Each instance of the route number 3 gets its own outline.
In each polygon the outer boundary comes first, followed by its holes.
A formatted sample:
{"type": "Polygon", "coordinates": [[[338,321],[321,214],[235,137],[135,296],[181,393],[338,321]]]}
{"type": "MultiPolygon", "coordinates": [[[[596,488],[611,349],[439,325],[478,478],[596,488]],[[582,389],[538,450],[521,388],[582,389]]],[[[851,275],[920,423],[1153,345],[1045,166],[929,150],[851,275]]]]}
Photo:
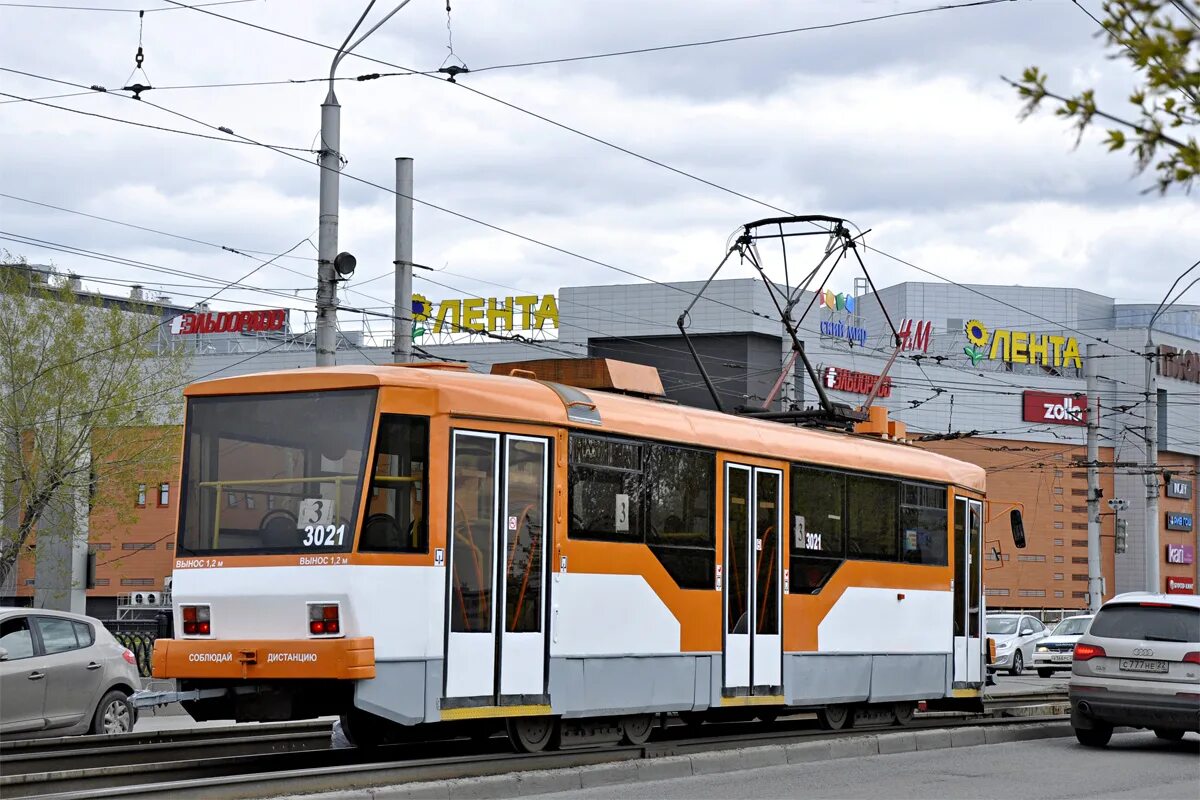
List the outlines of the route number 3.
{"type": "Polygon", "coordinates": [[[343,545],[345,530],[345,524],[334,525],[309,525],[304,528],[305,536],[302,544],[307,547],[320,546],[334,547],[343,545]]]}

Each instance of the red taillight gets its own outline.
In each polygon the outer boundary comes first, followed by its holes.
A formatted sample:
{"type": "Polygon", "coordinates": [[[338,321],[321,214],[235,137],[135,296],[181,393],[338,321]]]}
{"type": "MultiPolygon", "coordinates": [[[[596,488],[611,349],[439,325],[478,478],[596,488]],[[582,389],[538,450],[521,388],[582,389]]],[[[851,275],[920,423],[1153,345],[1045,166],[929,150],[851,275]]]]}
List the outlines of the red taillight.
{"type": "Polygon", "coordinates": [[[201,635],[206,636],[211,634],[210,609],[208,605],[185,605],[180,608],[183,621],[183,631],[185,635],[201,635]]]}
{"type": "Polygon", "coordinates": [[[1105,657],[1106,653],[1103,647],[1093,645],[1077,643],[1074,648],[1073,659],[1076,661],[1086,661],[1096,657],[1105,657]]]}
{"type": "Polygon", "coordinates": [[[1183,662],[1188,663],[1200,664],[1200,651],[1193,652],[1190,652],[1184,655],[1182,659],[1183,662]]]}
{"type": "Polygon", "coordinates": [[[1148,602],[1140,602],[1138,605],[1142,607],[1170,608],[1174,607],[1170,603],[1148,602]]]}
{"type": "Polygon", "coordinates": [[[126,662],[132,665],[136,666],[137,664],[136,658],[133,652],[129,649],[125,649],[122,654],[122,656],[126,662]]]}
{"type": "Polygon", "coordinates": [[[311,635],[335,635],[340,633],[340,609],[338,604],[316,603],[310,603],[308,607],[309,611],[309,630],[311,635]]]}

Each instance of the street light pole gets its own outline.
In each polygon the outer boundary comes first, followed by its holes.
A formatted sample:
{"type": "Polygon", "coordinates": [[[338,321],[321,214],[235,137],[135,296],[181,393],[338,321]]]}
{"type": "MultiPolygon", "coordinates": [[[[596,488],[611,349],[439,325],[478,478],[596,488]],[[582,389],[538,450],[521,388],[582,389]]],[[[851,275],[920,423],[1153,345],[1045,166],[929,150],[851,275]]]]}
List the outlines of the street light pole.
{"type": "Polygon", "coordinates": [[[347,46],[374,5],[376,0],[370,1],[330,63],[328,94],[321,106],[321,142],[318,162],[320,169],[318,249],[318,278],[316,298],[316,366],[331,366],[335,364],[336,352],[337,274],[334,264],[338,251],[339,188],[341,165],[340,138],[340,107],[334,89],[335,74],[340,61],[412,0],[403,0],[381,20],[351,44],[347,46]]]}
{"type": "Polygon", "coordinates": [[[1173,301],[1169,297],[1184,277],[1200,265],[1198,261],[1182,273],[1171,286],[1156,310],[1148,320],[1145,353],[1145,382],[1144,437],[1147,454],[1145,472],[1146,499],[1145,508],[1145,568],[1146,592],[1161,593],[1164,589],[1160,584],[1159,555],[1159,486],[1157,468],[1158,454],[1157,419],[1158,403],[1155,362],[1157,357],[1153,340],[1153,327],[1158,318],[1169,309],[1190,286],[1185,288],[1173,301]]]}

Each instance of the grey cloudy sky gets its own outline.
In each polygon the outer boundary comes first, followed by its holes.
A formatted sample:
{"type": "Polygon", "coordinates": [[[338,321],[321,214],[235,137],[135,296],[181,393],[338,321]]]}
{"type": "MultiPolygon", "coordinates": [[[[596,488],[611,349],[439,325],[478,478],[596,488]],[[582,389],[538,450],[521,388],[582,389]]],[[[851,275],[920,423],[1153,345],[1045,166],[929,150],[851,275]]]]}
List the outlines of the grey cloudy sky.
{"type": "MultiPolygon", "coordinates": [[[[1194,198],[1143,193],[1153,178],[1134,174],[1129,156],[1106,153],[1090,135],[1077,150],[1067,126],[1047,113],[1020,122],[1015,93],[999,79],[1038,63],[1062,91],[1096,86],[1102,103],[1121,104],[1135,81],[1124,61],[1108,58],[1091,20],[1070,0],[1018,0],[763,39],[556,65],[490,70],[460,77],[461,86],[421,75],[339,83],[347,173],[391,187],[394,156],[414,156],[418,198],[660,281],[706,277],[738,225],[776,212],[615,151],[469,91],[475,89],[792,212],[845,216],[870,232],[869,244],[957,281],[1085,287],[1127,301],[1159,301],[1168,284],[1200,254],[1200,216],[1194,198]]],[[[316,233],[318,173],[314,165],[267,150],[140,128],[27,103],[0,104],[0,192],[220,244],[275,254],[316,233]]],[[[471,68],[824,24],[929,7],[930,0],[743,0],[465,1],[451,3],[454,51],[471,68]]],[[[185,8],[144,15],[145,74],[159,87],[314,78],[328,73],[329,52],[185,8]]],[[[629,276],[418,205],[414,259],[447,271],[414,287],[433,298],[478,294],[554,291],[558,286],[626,282],[629,276]]],[[[129,75],[138,41],[138,14],[0,7],[0,66],[77,83],[118,89],[129,75]]],[[[228,281],[247,273],[255,263],[220,250],[0,198],[0,230],[228,281]]],[[[323,84],[153,90],[145,96],[154,103],[266,143],[315,148],[323,84]]],[[[340,248],[357,254],[360,266],[343,303],[375,307],[391,302],[393,196],[343,178],[340,248]]],[[[362,53],[418,70],[437,69],[448,55],[444,0],[415,0],[359,48],[362,53]]],[[[218,13],[326,43],[339,44],[365,3],[312,0],[261,0],[210,8],[218,13]]],[[[199,281],[2,241],[13,252],[83,274],[145,284],[184,301],[216,291],[199,281]]],[[[315,250],[306,244],[287,257],[247,281],[294,297],[229,290],[214,304],[311,305],[315,250]]],[[[180,117],[111,92],[49,101],[66,107],[155,125],[214,133],[180,117]]],[[[36,98],[75,90],[4,71],[0,92],[36,98]]],[[[867,261],[879,285],[929,277],[875,255],[867,261]]],[[[350,77],[387,68],[348,58],[338,74],[350,77]]],[[[92,6],[136,8],[133,0],[105,0],[92,6]]],[[[82,0],[31,0],[83,6],[82,0]]],[[[1099,0],[1079,0],[1098,14],[1099,0]]],[[[375,16],[395,5],[381,0],[375,16]]]]}

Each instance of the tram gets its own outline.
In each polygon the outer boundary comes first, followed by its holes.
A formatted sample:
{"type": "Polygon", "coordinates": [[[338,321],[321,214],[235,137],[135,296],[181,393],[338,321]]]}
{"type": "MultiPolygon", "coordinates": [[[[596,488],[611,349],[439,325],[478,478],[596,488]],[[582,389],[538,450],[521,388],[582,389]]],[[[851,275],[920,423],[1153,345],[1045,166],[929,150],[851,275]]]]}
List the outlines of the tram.
{"type": "Polygon", "coordinates": [[[523,752],[610,738],[642,743],[665,713],[693,723],[815,710],[823,727],[909,720],[917,703],[978,704],[986,674],[981,573],[986,500],[982,468],[900,443],[904,426],[876,415],[857,434],[791,426],[676,405],[665,400],[653,368],[600,359],[527,362],[480,375],[452,363],[302,369],[205,381],[188,387],[180,512],[173,577],[173,634],[154,645],[153,674],[177,681],[177,692],[138,696],[139,705],[179,700],[195,720],[268,721],[339,715],[351,741],[366,746],[396,738],[488,734],[502,727],[523,752]]]}

